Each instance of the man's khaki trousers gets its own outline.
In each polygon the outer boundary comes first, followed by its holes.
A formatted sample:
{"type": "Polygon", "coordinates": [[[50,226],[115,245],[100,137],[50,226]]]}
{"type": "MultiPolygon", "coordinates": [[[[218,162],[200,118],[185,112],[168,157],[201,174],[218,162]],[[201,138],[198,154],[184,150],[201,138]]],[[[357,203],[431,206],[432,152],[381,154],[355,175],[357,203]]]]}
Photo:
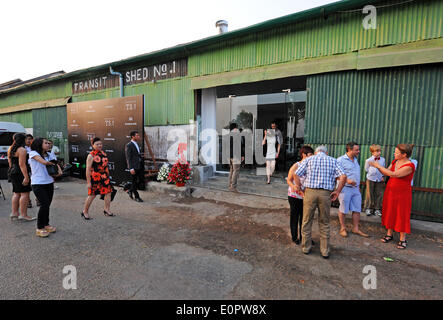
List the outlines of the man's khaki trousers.
{"type": "Polygon", "coordinates": [[[229,183],[229,187],[232,188],[236,188],[237,186],[237,182],[240,170],[241,165],[241,161],[236,159],[230,159],[230,166],[229,183]]]}
{"type": "Polygon", "coordinates": [[[312,227],[315,212],[318,207],[319,210],[319,217],[318,219],[320,235],[320,251],[323,256],[329,256],[330,222],[330,213],[331,201],[330,197],[331,191],[320,189],[313,189],[307,188],[305,191],[305,195],[303,201],[303,211],[302,234],[302,251],[307,254],[311,249],[312,241],[311,237],[312,227]]]}

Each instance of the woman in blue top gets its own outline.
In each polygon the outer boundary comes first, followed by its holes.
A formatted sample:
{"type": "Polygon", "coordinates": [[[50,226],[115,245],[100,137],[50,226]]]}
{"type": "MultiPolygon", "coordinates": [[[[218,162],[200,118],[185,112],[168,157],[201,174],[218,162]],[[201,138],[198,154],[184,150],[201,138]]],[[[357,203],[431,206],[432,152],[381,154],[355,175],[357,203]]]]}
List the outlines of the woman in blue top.
{"type": "MultiPolygon", "coordinates": [[[[36,235],[40,237],[47,237],[51,233],[55,232],[57,229],[49,225],[49,211],[53,196],[54,190],[54,178],[48,174],[46,165],[56,165],[49,161],[48,151],[50,147],[48,140],[44,138],[36,138],[31,145],[31,152],[29,153],[30,163],[32,173],[31,178],[31,185],[34,193],[41,204],[38,214],[36,235]]],[[[60,167],[58,167],[58,176],[62,174],[60,167]]]]}

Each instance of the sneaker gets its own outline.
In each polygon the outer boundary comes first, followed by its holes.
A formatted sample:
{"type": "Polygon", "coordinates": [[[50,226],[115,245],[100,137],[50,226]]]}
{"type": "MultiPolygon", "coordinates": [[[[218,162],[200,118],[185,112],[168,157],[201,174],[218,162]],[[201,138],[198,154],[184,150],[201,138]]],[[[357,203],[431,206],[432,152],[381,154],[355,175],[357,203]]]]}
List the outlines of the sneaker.
{"type": "Polygon", "coordinates": [[[49,236],[49,232],[48,232],[44,229],[37,229],[36,232],[36,236],[41,237],[47,237],[49,236]]]}
{"type": "Polygon", "coordinates": [[[367,217],[368,216],[372,215],[372,213],[370,209],[366,209],[365,214],[366,212],[367,217]]]}
{"type": "Polygon", "coordinates": [[[375,210],[375,215],[376,215],[380,217],[382,216],[382,212],[379,210],[375,210]]]}

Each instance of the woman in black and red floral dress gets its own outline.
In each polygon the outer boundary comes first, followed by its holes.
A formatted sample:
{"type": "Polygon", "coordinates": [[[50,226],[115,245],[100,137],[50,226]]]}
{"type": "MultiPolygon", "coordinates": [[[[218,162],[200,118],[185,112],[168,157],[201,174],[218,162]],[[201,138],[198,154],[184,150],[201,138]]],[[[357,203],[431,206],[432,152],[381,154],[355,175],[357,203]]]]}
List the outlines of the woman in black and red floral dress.
{"type": "Polygon", "coordinates": [[[86,175],[88,191],[88,196],[85,202],[84,208],[81,215],[86,221],[92,219],[89,215],[89,210],[90,206],[97,195],[105,195],[104,202],[104,216],[115,216],[110,211],[111,196],[112,188],[109,177],[108,159],[106,153],[102,152],[103,145],[100,138],[96,137],[91,142],[93,149],[89,154],[86,161],[86,175]]]}

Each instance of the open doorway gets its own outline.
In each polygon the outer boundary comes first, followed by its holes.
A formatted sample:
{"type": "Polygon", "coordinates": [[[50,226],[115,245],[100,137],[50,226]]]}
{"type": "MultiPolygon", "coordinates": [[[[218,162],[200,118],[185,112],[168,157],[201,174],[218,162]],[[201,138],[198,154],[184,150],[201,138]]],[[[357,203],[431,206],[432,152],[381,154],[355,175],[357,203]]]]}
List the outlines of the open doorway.
{"type": "MultiPolygon", "coordinates": [[[[222,129],[228,129],[230,124],[235,122],[241,131],[245,130],[253,132],[254,140],[259,130],[263,131],[271,128],[271,123],[275,122],[283,137],[279,156],[276,160],[276,175],[285,175],[292,164],[298,160],[298,151],[304,142],[304,136],[306,97],[306,77],[295,77],[283,79],[246,84],[221,87],[217,88],[216,111],[216,127],[219,138],[219,160],[217,166],[217,171],[229,171],[229,165],[221,163],[222,129]]],[[[257,168],[264,168],[265,164],[258,162],[255,156],[252,164],[246,164],[242,166],[242,172],[254,175],[258,172],[257,168]]],[[[253,154],[256,155],[256,145],[257,141],[253,141],[253,154]]],[[[266,154],[266,145],[262,153],[266,154]]]]}

